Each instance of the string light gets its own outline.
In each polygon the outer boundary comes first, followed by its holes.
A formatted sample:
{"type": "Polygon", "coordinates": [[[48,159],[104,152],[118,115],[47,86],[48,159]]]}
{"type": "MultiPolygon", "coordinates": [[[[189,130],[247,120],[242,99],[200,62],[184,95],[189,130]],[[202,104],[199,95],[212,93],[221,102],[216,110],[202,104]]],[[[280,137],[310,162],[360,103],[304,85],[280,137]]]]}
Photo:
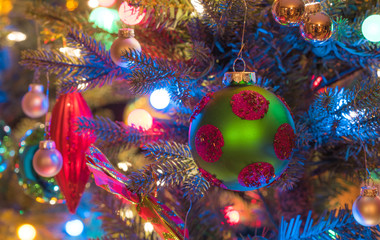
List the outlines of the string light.
{"type": "Polygon", "coordinates": [[[371,15],[364,20],[362,24],[362,32],[364,36],[368,41],[373,42],[380,42],[380,15],[371,15]]]}
{"type": "Polygon", "coordinates": [[[170,102],[170,98],[169,94],[166,89],[158,89],[154,91],[153,92],[150,96],[150,103],[154,108],[159,110],[164,109],[168,106],[170,102]]]}
{"type": "Polygon", "coordinates": [[[7,35],[7,39],[10,41],[21,42],[25,40],[26,40],[27,36],[24,33],[16,31],[14,31],[12,32],[7,35]]]}
{"type": "Polygon", "coordinates": [[[145,11],[140,13],[140,12],[139,8],[135,8],[127,3],[125,2],[124,2],[120,5],[119,10],[119,16],[122,22],[123,22],[128,25],[134,25],[138,24],[144,19],[145,15],[145,11]]]}
{"type": "Polygon", "coordinates": [[[65,229],[68,235],[73,236],[73,237],[78,236],[83,232],[84,228],[84,226],[81,220],[77,219],[73,220],[71,220],[66,223],[65,225],[65,229]]]}
{"type": "Polygon", "coordinates": [[[17,230],[17,234],[19,239],[22,240],[32,240],[36,238],[37,232],[34,226],[30,224],[22,224],[17,230]]]}
{"type": "Polygon", "coordinates": [[[144,225],[144,231],[148,234],[152,233],[154,229],[153,225],[149,222],[146,222],[144,225]]]}
{"type": "Polygon", "coordinates": [[[204,8],[202,4],[201,4],[199,0],[191,0],[191,3],[195,9],[199,14],[202,14],[204,12],[204,8]]]}
{"type": "Polygon", "coordinates": [[[240,216],[239,212],[235,210],[232,206],[227,206],[224,211],[225,213],[225,217],[230,225],[234,225],[239,223],[240,221],[240,216]]]}
{"type": "Polygon", "coordinates": [[[97,0],[89,0],[88,2],[88,6],[91,8],[97,8],[99,5],[99,1],[97,0]]]}
{"type": "Polygon", "coordinates": [[[112,6],[115,2],[117,0],[98,0],[99,2],[99,6],[104,7],[108,7],[112,6]]]}
{"type": "Polygon", "coordinates": [[[152,127],[153,123],[153,119],[151,115],[146,110],[142,109],[134,109],[128,116],[127,122],[129,127],[130,126],[139,129],[141,128],[143,130],[148,130],[152,127]]]}

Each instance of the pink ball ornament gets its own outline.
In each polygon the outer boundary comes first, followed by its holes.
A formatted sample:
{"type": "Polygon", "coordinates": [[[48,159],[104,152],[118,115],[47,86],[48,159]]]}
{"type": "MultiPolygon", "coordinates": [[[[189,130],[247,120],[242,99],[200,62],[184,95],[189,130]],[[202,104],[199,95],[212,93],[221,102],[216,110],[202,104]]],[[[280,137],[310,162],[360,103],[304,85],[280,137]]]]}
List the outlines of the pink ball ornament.
{"type": "Polygon", "coordinates": [[[43,85],[39,84],[31,84],[30,83],[28,92],[26,93],[22,99],[22,107],[23,111],[28,117],[33,118],[37,118],[41,117],[47,113],[49,107],[49,103],[48,99],[44,93],[44,89],[43,85]]]}
{"type": "Polygon", "coordinates": [[[43,177],[53,177],[58,174],[62,167],[63,163],[63,159],[61,154],[56,148],[55,142],[51,140],[45,140],[40,142],[39,147],[33,158],[33,167],[37,174],[43,177]]]}
{"type": "Polygon", "coordinates": [[[119,10],[119,16],[121,21],[128,25],[136,25],[138,24],[144,19],[145,15],[145,11],[141,13],[140,14],[139,8],[135,8],[127,3],[125,2],[124,2],[120,5],[119,10]]]}
{"type": "Polygon", "coordinates": [[[114,4],[116,0],[98,0],[99,4],[99,6],[104,7],[110,7],[114,4]]]}
{"type": "Polygon", "coordinates": [[[120,29],[118,34],[118,38],[114,41],[110,49],[110,54],[112,59],[115,64],[121,67],[127,67],[129,66],[128,62],[124,62],[122,58],[127,51],[129,52],[129,51],[133,50],[137,52],[141,52],[141,46],[139,42],[134,38],[134,30],[132,29],[127,28],[123,29],[120,29]]]}

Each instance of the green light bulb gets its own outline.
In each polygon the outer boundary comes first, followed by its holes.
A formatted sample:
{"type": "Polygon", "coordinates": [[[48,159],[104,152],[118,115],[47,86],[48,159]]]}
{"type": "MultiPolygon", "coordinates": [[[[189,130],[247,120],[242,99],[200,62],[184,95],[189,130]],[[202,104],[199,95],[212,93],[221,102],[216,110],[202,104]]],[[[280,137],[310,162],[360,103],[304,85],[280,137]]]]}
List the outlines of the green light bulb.
{"type": "Polygon", "coordinates": [[[373,42],[379,42],[380,40],[380,15],[371,15],[364,20],[362,24],[362,32],[364,36],[368,41],[373,42]]]}

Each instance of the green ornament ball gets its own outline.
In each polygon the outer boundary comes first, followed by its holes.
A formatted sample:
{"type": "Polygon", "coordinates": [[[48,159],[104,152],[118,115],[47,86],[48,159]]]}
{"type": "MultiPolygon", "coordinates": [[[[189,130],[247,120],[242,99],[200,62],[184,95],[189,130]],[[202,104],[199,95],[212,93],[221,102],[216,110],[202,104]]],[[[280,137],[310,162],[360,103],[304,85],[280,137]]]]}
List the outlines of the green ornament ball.
{"type": "Polygon", "coordinates": [[[285,102],[271,92],[258,86],[238,83],[225,88],[212,94],[207,94],[197,106],[193,114],[189,134],[189,143],[192,154],[203,176],[215,185],[226,189],[238,191],[248,191],[267,186],[277,179],[287,168],[295,143],[295,127],[291,113],[285,102]]]}
{"type": "Polygon", "coordinates": [[[25,194],[33,198],[40,203],[48,203],[52,205],[56,204],[65,203],[64,198],[55,179],[53,178],[45,178],[38,175],[34,169],[32,164],[34,155],[39,148],[39,142],[45,139],[44,134],[44,124],[38,124],[35,128],[28,130],[25,134],[21,139],[19,143],[20,147],[15,159],[15,171],[17,175],[19,184],[23,189],[25,194]]]}

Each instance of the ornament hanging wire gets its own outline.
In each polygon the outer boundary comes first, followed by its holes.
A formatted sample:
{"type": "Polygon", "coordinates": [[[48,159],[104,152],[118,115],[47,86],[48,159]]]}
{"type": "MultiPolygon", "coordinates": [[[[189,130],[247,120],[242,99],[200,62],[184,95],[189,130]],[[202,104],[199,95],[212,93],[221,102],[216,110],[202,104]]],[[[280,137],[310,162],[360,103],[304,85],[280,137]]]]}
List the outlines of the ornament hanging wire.
{"type": "MultiPolygon", "coordinates": [[[[47,112],[45,116],[45,132],[44,134],[45,140],[49,140],[51,139],[50,134],[50,128],[49,113],[47,112]]],[[[46,89],[46,97],[48,100],[49,102],[49,91],[50,83],[49,74],[47,71],[46,73],[47,84],[46,89]]]]}
{"type": "Polygon", "coordinates": [[[245,35],[246,24],[247,16],[248,9],[246,0],[242,0],[242,1],[244,4],[244,17],[243,28],[241,42],[241,47],[236,59],[235,60],[233,64],[233,71],[236,72],[235,68],[236,62],[240,60],[241,61],[243,62],[244,66],[243,72],[245,72],[246,68],[246,64],[243,58],[243,50],[245,45],[244,41],[245,35]]]}

